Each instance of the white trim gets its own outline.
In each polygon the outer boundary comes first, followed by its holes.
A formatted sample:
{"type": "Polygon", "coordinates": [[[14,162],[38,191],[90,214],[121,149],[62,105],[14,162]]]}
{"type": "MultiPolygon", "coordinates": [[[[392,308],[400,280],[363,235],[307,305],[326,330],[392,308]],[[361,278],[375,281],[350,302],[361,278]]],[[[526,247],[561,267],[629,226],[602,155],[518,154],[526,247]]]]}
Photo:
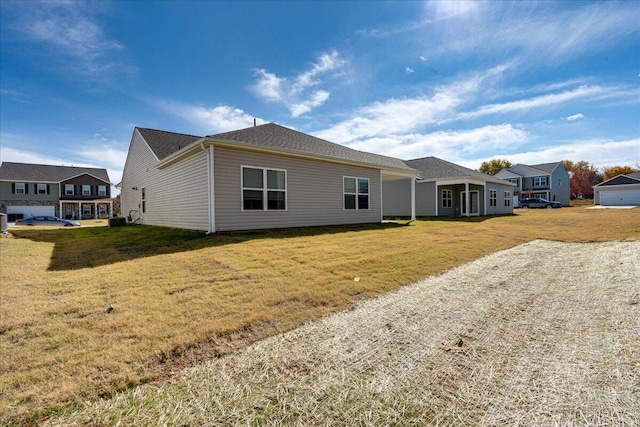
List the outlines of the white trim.
{"type": "Polygon", "coordinates": [[[415,199],[416,181],[415,179],[411,179],[411,221],[415,221],[416,219],[416,203],[415,199]]]}
{"type": "Polygon", "coordinates": [[[241,192],[240,196],[241,210],[243,212],[254,212],[263,211],[284,212],[288,211],[289,204],[288,201],[288,174],[286,169],[282,169],[262,166],[242,165],[240,173],[241,183],[240,188],[241,192]],[[263,206],[262,210],[258,209],[244,209],[244,190],[257,191],[260,189],[249,187],[245,188],[243,180],[244,180],[243,168],[254,169],[258,169],[262,170],[263,176],[263,185],[262,189],[263,195],[263,206]],[[285,190],[277,189],[268,189],[268,171],[285,172],[285,190]],[[285,196],[285,209],[268,209],[268,192],[270,191],[284,192],[285,196]]]}
{"type": "Polygon", "coordinates": [[[468,190],[468,186],[466,185],[466,191],[460,191],[460,199],[461,215],[468,216],[466,217],[473,216],[480,216],[479,195],[479,190],[468,190]],[[476,193],[478,197],[477,209],[477,213],[471,213],[471,200],[470,193],[476,193]],[[463,209],[463,193],[469,194],[469,197],[465,197],[464,202],[465,200],[466,209],[463,209]],[[467,213],[463,213],[464,210],[467,213]]]}
{"type": "Polygon", "coordinates": [[[640,184],[640,179],[630,176],[627,174],[619,174],[615,176],[593,186],[591,187],[614,187],[618,186],[635,185],[640,184]],[[603,185],[621,176],[638,181],[637,183],[618,184],[608,185],[603,185]]]}
{"type": "Polygon", "coordinates": [[[215,233],[216,231],[215,199],[215,162],[214,147],[210,145],[208,152],[208,167],[209,181],[208,183],[209,191],[208,191],[210,200],[209,207],[209,233],[215,233]]]}

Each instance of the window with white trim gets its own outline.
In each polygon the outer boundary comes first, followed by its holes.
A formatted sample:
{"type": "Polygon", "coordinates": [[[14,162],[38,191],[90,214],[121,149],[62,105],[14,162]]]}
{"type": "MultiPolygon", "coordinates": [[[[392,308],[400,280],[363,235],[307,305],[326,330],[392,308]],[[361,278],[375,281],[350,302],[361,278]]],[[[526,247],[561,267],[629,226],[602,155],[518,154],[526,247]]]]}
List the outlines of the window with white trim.
{"type": "Polygon", "coordinates": [[[511,205],[512,197],[511,192],[507,191],[505,191],[504,194],[504,206],[506,207],[510,207],[511,205]]]}
{"type": "Polygon", "coordinates": [[[92,213],[92,206],[90,205],[82,205],[82,215],[85,216],[90,216],[92,213]]]}
{"type": "Polygon", "coordinates": [[[74,189],[74,185],[72,184],[65,184],[65,195],[74,195],[75,191],[74,189]]]}
{"type": "Polygon", "coordinates": [[[24,183],[15,183],[14,186],[14,193],[17,194],[26,194],[25,191],[26,193],[25,187],[26,189],[26,184],[24,183]]]}
{"type": "Polygon", "coordinates": [[[448,189],[443,189],[442,192],[442,208],[451,208],[453,205],[453,196],[452,198],[453,193],[452,190],[448,189]]]}
{"type": "Polygon", "coordinates": [[[89,185],[82,185],[82,195],[91,195],[91,186],[89,185]]]}
{"type": "Polygon", "coordinates": [[[495,190],[491,189],[490,191],[489,189],[489,198],[490,206],[495,207],[497,206],[497,190],[495,190]]]}
{"type": "Polygon", "coordinates": [[[242,210],[286,210],[286,186],[287,188],[286,170],[242,166],[242,210]]]}
{"type": "Polygon", "coordinates": [[[98,195],[101,196],[106,196],[107,194],[106,187],[107,189],[106,185],[99,185],[98,188],[98,195]]]}
{"type": "Polygon", "coordinates": [[[347,177],[343,177],[344,208],[346,210],[369,210],[369,178],[347,177]]]}
{"type": "Polygon", "coordinates": [[[37,194],[47,194],[47,184],[43,184],[39,183],[36,186],[36,190],[37,194]]]}
{"type": "Polygon", "coordinates": [[[546,176],[542,177],[534,177],[533,179],[533,183],[534,187],[547,186],[548,184],[548,177],[546,176]]]}

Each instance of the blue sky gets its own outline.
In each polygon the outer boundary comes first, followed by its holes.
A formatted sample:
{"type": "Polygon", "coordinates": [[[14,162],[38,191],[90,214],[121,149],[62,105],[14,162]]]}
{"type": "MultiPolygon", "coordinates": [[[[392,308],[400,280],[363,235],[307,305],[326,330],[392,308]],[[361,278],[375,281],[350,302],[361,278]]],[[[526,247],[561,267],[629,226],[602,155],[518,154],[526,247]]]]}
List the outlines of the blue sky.
{"type": "Polygon", "coordinates": [[[120,180],[134,125],[202,136],[252,126],[254,117],[258,123],[274,122],[357,149],[408,159],[433,155],[476,169],[484,159],[499,158],[530,164],[564,160],[585,160],[598,167],[640,164],[640,2],[614,2],[393,2],[389,1],[317,2],[98,1],[94,2],[20,2],[3,0],[0,4],[0,159],[9,161],[106,167],[114,184],[120,180]]]}

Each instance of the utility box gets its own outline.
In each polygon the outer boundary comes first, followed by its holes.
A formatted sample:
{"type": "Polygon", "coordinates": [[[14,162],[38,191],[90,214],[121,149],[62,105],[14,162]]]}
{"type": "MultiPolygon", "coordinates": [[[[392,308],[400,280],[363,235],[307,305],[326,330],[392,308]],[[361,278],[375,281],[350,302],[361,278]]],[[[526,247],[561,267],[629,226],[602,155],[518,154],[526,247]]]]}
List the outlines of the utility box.
{"type": "Polygon", "coordinates": [[[3,234],[7,234],[7,215],[5,214],[0,214],[0,233],[3,234]]]}
{"type": "Polygon", "coordinates": [[[126,218],[122,217],[113,217],[108,219],[108,226],[111,227],[116,227],[125,226],[126,224],[126,218]]]}

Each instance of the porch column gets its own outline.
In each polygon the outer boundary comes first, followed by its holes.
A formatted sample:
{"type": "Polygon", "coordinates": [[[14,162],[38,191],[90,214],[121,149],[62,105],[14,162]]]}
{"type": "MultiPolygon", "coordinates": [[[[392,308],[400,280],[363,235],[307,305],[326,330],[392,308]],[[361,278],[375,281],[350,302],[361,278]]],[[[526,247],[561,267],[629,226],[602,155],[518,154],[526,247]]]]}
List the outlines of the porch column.
{"type": "Polygon", "coordinates": [[[113,200],[109,200],[111,201],[109,202],[110,208],[108,214],[109,217],[114,217],[113,208],[113,200]]]}
{"type": "Polygon", "coordinates": [[[64,218],[62,208],[62,201],[59,201],[59,218],[65,219],[64,218]]]}
{"type": "Polygon", "coordinates": [[[94,203],[94,219],[98,219],[98,205],[97,201],[95,202],[94,203]]]}
{"type": "Polygon", "coordinates": [[[469,185],[468,181],[465,181],[465,208],[466,216],[469,217],[470,215],[470,200],[469,185]]]}
{"type": "Polygon", "coordinates": [[[411,221],[416,221],[415,202],[415,196],[416,182],[415,178],[411,178],[411,221]]]}

